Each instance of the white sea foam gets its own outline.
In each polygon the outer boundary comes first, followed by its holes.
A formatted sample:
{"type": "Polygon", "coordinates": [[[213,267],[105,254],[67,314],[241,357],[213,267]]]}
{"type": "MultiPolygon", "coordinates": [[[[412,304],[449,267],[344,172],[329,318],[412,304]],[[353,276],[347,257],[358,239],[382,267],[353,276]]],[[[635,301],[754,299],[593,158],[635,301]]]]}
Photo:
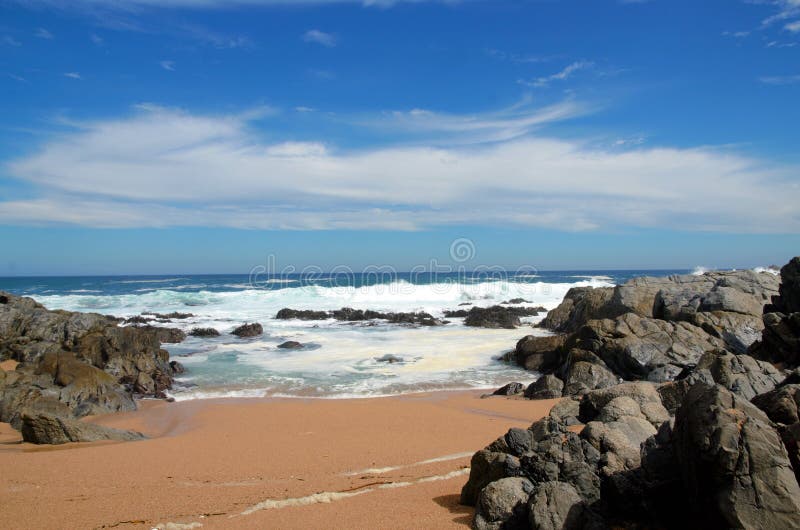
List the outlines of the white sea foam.
{"type": "Polygon", "coordinates": [[[696,266],[692,272],[690,273],[695,276],[700,276],[710,271],[709,270],[709,269],[705,267],[701,266],[696,266]]]}
{"type": "Polygon", "coordinates": [[[780,270],[773,267],[755,267],[752,272],[761,273],[769,273],[775,275],[780,275],[780,270]]]}
{"type": "Polygon", "coordinates": [[[496,281],[471,284],[445,283],[418,285],[403,281],[352,288],[309,285],[270,290],[248,289],[221,292],[162,289],[114,295],[79,293],[37,296],[37,300],[51,308],[105,313],[128,317],[148,311],[162,313],[177,311],[194,313],[194,317],[166,324],[188,331],[194,327],[213,327],[223,334],[217,338],[188,338],[184,343],[165,346],[188,370],[179,382],[195,386],[177,387],[173,394],[178,399],[233,397],[291,396],[335,398],[377,396],[442,389],[489,388],[513,380],[531,378],[530,374],[493,359],[510,350],[522,335],[541,332],[535,329],[497,330],[465,327],[458,318],[445,326],[420,328],[393,325],[380,321],[365,323],[345,323],[330,319],[321,321],[275,320],[276,313],[283,308],[330,310],[345,307],[392,312],[426,311],[437,317],[466,301],[476,306],[491,306],[512,298],[523,298],[550,310],[559,304],[571,286],[610,286],[609,282],[596,278],[570,283],[496,281]],[[245,340],[230,336],[230,331],[244,322],[260,322],[264,328],[264,336],[245,340]],[[310,346],[300,350],[281,350],[276,346],[286,340],[295,340],[310,346]],[[386,354],[403,358],[405,362],[390,364],[375,361],[386,354]]]}

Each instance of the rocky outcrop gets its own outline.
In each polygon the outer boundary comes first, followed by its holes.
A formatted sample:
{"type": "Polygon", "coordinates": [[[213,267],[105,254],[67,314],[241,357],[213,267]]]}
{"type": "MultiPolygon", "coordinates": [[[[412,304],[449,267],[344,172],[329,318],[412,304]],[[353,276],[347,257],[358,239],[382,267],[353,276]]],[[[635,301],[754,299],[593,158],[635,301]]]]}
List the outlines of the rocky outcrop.
{"type": "Polygon", "coordinates": [[[213,328],[193,328],[189,333],[190,336],[199,337],[216,337],[220,336],[219,331],[213,328]]]}
{"type": "Polygon", "coordinates": [[[796,477],[800,483],[800,415],[798,411],[800,404],[800,384],[787,384],[752,399],[752,403],[766,413],[770,420],[777,424],[777,429],[786,449],[796,477]]]}
{"type": "Polygon", "coordinates": [[[137,441],[147,438],[140,433],[133,431],[120,430],[44,413],[31,414],[23,413],[21,421],[21,431],[24,442],[36,444],[50,444],[54,445],[72,442],[91,442],[105,440],[128,441],[137,441]]]}
{"type": "MultiPolygon", "coordinates": [[[[761,317],[762,306],[778,293],[778,282],[774,274],[748,271],[733,271],[661,278],[636,278],[614,288],[576,288],[570,290],[562,303],[548,314],[540,325],[560,334],[552,336],[527,336],[519,341],[514,352],[506,357],[527,369],[557,376],[565,382],[564,395],[582,394],[589,390],[614,384],[613,378],[659,382],[673,381],[682,373],[698,364],[703,356],[712,352],[728,352],[743,356],[764,328],[761,317]]],[[[743,358],[738,364],[728,359],[728,376],[740,370],[755,378],[755,372],[769,369],[743,358]]],[[[730,385],[743,384],[743,378],[735,375],[730,385]]],[[[764,381],[774,377],[774,373],[762,373],[764,381]]],[[[756,383],[755,393],[762,389],[756,383]]]]}
{"type": "Polygon", "coordinates": [[[471,308],[466,314],[464,324],[471,327],[498,328],[514,329],[521,324],[520,317],[531,316],[536,316],[539,312],[539,308],[508,307],[500,306],[493,306],[488,308],[476,307],[471,308]]]}
{"type": "Polygon", "coordinates": [[[257,323],[246,323],[235,328],[231,333],[241,338],[249,338],[259,336],[263,334],[263,328],[261,324],[257,323]]]}
{"type": "Polygon", "coordinates": [[[296,341],[285,341],[277,346],[277,348],[282,349],[301,349],[305,346],[301,343],[296,341]]]}
{"type": "Polygon", "coordinates": [[[562,396],[564,386],[564,382],[557,377],[549,374],[541,377],[527,387],[524,392],[525,397],[529,399],[554,399],[562,396]]]}
{"type": "Polygon", "coordinates": [[[284,308],[277,313],[275,318],[282,320],[296,319],[303,320],[317,320],[334,319],[345,322],[360,322],[374,320],[384,320],[390,323],[429,326],[436,326],[443,325],[447,322],[435,318],[426,312],[408,313],[384,313],[376,311],[345,308],[331,311],[299,310],[284,308]]]}
{"type": "Polygon", "coordinates": [[[136,409],[132,394],[162,397],[173,381],[174,367],[170,365],[168,351],[161,349],[159,338],[162,328],[119,326],[118,319],[97,314],[51,311],[29,298],[0,293],[0,356],[20,361],[15,371],[5,375],[5,380],[0,387],[0,421],[10,422],[16,429],[21,427],[23,413],[40,413],[72,418],[94,414],[136,409]]]}
{"type": "Polygon", "coordinates": [[[763,317],[764,329],[759,341],[751,346],[750,353],[756,358],[793,367],[800,365],[800,257],[795,257],[781,269],[781,282],[778,295],[773,297],[772,304],[765,307],[765,313],[763,317]]]}
{"type": "Polygon", "coordinates": [[[719,386],[698,384],[692,387],[676,416],[673,438],[675,457],[688,498],[701,520],[702,526],[736,528],[800,528],[800,488],[792,470],[786,450],[766,415],[752,404],[719,386]]]}
{"type": "Polygon", "coordinates": [[[186,338],[186,333],[178,328],[174,328],[155,326],[148,326],[140,326],[139,329],[144,329],[153,332],[156,336],[160,343],[182,343],[186,338]]]}
{"type": "Polygon", "coordinates": [[[521,394],[525,390],[525,386],[521,383],[517,382],[511,382],[496,390],[491,395],[507,396],[511,396],[521,394]]]}
{"type": "Polygon", "coordinates": [[[562,410],[534,423],[527,429],[513,429],[474,456],[469,480],[462,490],[462,503],[477,504],[475,526],[483,528],[522,528],[523,509],[527,509],[527,522],[535,528],[686,528],[793,528],[800,524],[800,489],[792,471],[785,448],[766,416],[747,401],[719,385],[692,384],[674,420],[661,402],[655,384],[637,381],[586,393],[580,403],[580,417],[586,424],[578,434],[565,422],[574,401],[566,398],[558,404],[562,410]]]}

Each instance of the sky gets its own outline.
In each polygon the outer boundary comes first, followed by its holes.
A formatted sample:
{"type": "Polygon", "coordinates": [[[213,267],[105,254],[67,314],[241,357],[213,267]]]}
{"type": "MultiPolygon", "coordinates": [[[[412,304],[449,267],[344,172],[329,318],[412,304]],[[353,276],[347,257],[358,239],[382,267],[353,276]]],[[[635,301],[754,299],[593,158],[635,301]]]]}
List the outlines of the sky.
{"type": "Polygon", "coordinates": [[[273,255],[284,266],[390,265],[402,270],[432,262],[554,269],[654,269],[706,267],[748,267],[783,263],[800,250],[800,0],[447,0],[115,0],[0,0],[0,275],[246,273],[273,255]],[[469,239],[469,260],[451,254],[454,240],[469,239]]]}

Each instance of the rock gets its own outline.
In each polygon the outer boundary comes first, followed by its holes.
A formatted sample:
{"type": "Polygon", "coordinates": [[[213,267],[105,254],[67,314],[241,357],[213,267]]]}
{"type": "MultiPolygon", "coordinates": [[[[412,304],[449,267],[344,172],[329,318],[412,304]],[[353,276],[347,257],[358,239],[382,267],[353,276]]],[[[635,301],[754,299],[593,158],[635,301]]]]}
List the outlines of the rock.
{"type": "Polygon", "coordinates": [[[564,386],[564,383],[560,379],[553,375],[544,375],[528,386],[525,390],[524,394],[526,398],[533,399],[551,399],[561,397],[564,386]]]}
{"type": "Polygon", "coordinates": [[[568,426],[571,425],[576,425],[581,423],[578,419],[580,402],[572,397],[567,397],[562,399],[552,407],[549,413],[549,416],[557,420],[558,422],[568,426]]]}
{"type": "Polygon", "coordinates": [[[132,431],[125,431],[56,416],[50,414],[38,413],[33,414],[23,413],[21,431],[24,442],[36,444],[61,444],[71,442],[90,442],[104,440],[133,441],[142,440],[147,438],[140,433],[132,431]]]}
{"type": "Polygon", "coordinates": [[[800,490],[784,446],[764,413],[744,399],[718,385],[695,384],[689,391],[676,416],[673,438],[676,458],[686,495],[699,518],[695,524],[717,528],[800,528],[800,490]]]}
{"type": "Polygon", "coordinates": [[[654,384],[645,382],[625,382],[609,388],[596,390],[586,393],[581,400],[580,405],[580,419],[585,423],[596,419],[604,407],[613,400],[619,397],[627,397],[639,404],[640,410],[648,406],[648,404],[661,405],[661,397],[654,384]]]}
{"type": "Polygon", "coordinates": [[[482,489],[479,495],[473,526],[477,530],[500,530],[508,528],[524,527],[527,520],[527,502],[533,490],[533,485],[529,480],[519,477],[509,477],[492,482],[482,489]]]}
{"type": "Polygon", "coordinates": [[[308,320],[324,320],[330,318],[329,313],[324,311],[302,310],[297,310],[288,308],[284,308],[277,313],[275,318],[283,320],[293,319],[308,320]]]}
{"type": "Polygon", "coordinates": [[[550,481],[539,484],[534,495],[530,498],[529,513],[530,528],[537,530],[584,530],[584,513],[586,509],[585,503],[572,485],[564,482],[550,481]]]}
{"type": "Polygon", "coordinates": [[[177,328],[170,328],[155,326],[143,326],[138,329],[146,329],[155,333],[156,336],[161,343],[178,343],[183,342],[186,338],[186,333],[177,328]]]}
{"type": "Polygon", "coordinates": [[[163,314],[154,312],[145,312],[141,315],[149,315],[161,320],[184,319],[192,318],[196,315],[190,313],[172,312],[167,314],[163,314]]]}
{"type": "Polygon", "coordinates": [[[474,454],[471,460],[470,474],[468,482],[462,488],[460,499],[461,504],[473,506],[477,503],[479,494],[483,488],[492,482],[516,474],[515,470],[519,469],[519,459],[507,453],[492,451],[485,449],[474,454]]]}
{"type": "Polygon", "coordinates": [[[186,372],[185,368],[180,362],[176,361],[170,361],[170,363],[169,364],[172,370],[173,374],[182,374],[186,372]]]}
{"type": "Polygon", "coordinates": [[[497,306],[493,306],[488,308],[474,307],[467,313],[464,324],[471,327],[496,328],[500,328],[513,329],[520,325],[519,313],[512,308],[497,306]]]}
{"type": "Polygon", "coordinates": [[[510,396],[520,394],[525,390],[525,386],[521,383],[517,382],[511,382],[496,390],[491,395],[510,396]]]}
{"type": "Polygon", "coordinates": [[[725,351],[720,352],[707,352],[697,363],[696,370],[708,370],[716,383],[749,400],[758,395],[772,390],[783,378],[780,372],[769,363],[758,361],[747,355],[735,355],[725,351]]]}
{"type": "Polygon", "coordinates": [[[800,414],[797,413],[800,406],[800,385],[796,384],[789,384],[752,398],[752,403],[767,414],[772,422],[788,425],[800,422],[800,414]]]}
{"type": "Polygon", "coordinates": [[[645,418],[638,403],[628,396],[619,396],[608,402],[602,409],[597,419],[604,423],[616,421],[625,416],[630,416],[640,418],[645,418]]]}
{"type": "Polygon", "coordinates": [[[38,375],[49,376],[48,381],[55,384],[59,388],[58,399],[67,406],[76,417],[122,411],[136,410],[135,403],[127,392],[121,387],[113,376],[85,362],[80,361],[71,353],[62,352],[55,354],[46,354],[39,362],[34,373],[38,375]]]}
{"type": "Polygon", "coordinates": [[[779,296],[777,303],[773,302],[779,312],[790,314],[800,312],[800,257],[794,257],[787,264],[782,267],[780,272],[781,282],[779,289],[779,296]]]}
{"type": "Polygon", "coordinates": [[[589,320],[608,317],[604,309],[613,295],[613,288],[608,288],[579,287],[570,289],[560,305],[548,313],[539,325],[544,328],[555,332],[566,333],[575,332],[589,320]]]}
{"type": "Polygon", "coordinates": [[[392,354],[387,354],[380,357],[374,358],[375,361],[380,362],[392,364],[405,362],[403,358],[392,354]]]}
{"type": "Polygon", "coordinates": [[[563,394],[572,396],[581,395],[592,390],[610,387],[618,384],[619,378],[606,368],[600,365],[587,362],[581,361],[573,364],[569,369],[565,377],[563,394]]]}
{"type": "Polygon", "coordinates": [[[515,298],[502,302],[502,304],[515,305],[517,305],[527,303],[531,303],[531,302],[525,299],[521,298],[515,298]]]}
{"type": "Polygon", "coordinates": [[[124,320],[124,323],[129,324],[146,324],[154,320],[153,318],[148,318],[143,316],[137,315],[124,320]]]}
{"type": "Polygon", "coordinates": [[[524,337],[517,342],[516,348],[512,356],[515,362],[528,370],[544,372],[554,370],[560,363],[561,359],[564,354],[564,346],[567,339],[567,335],[536,336],[529,335],[524,337]]]}
{"type": "Polygon", "coordinates": [[[760,340],[753,344],[748,352],[755,358],[766,361],[783,364],[792,367],[800,366],[800,312],[788,314],[774,312],[765,314],[763,318],[764,329],[760,340]]]}
{"type": "Polygon", "coordinates": [[[216,337],[220,335],[219,331],[213,328],[193,328],[189,333],[190,336],[199,337],[216,337]]]}
{"type": "Polygon", "coordinates": [[[263,335],[263,327],[258,323],[248,323],[237,327],[230,333],[241,338],[248,338],[263,335]]]}
{"type": "Polygon", "coordinates": [[[285,341],[277,346],[277,348],[284,349],[301,349],[305,346],[301,343],[296,341],[285,341]]]}

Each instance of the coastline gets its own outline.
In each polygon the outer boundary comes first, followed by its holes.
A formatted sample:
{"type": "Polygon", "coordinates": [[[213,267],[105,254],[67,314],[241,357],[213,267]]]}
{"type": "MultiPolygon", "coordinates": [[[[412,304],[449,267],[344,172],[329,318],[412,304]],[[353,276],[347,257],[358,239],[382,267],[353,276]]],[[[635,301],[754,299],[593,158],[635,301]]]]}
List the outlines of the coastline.
{"type": "Polygon", "coordinates": [[[43,447],[20,442],[19,434],[4,423],[0,432],[1,503],[0,526],[7,528],[59,528],[68,520],[70,527],[152,528],[173,523],[214,528],[402,527],[411,519],[428,528],[468,527],[473,509],[457,504],[474,448],[487,444],[511,427],[525,428],[546,414],[557,400],[533,401],[501,397],[481,399],[482,391],[450,391],[377,398],[328,400],[293,398],[208,399],[170,403],[152,400],[139,401],[139,410],[92,417],[88,421],[111,427],[141,431],[151,439],[134,443],[100,442],[43,447]],[[47,510],[30,510],[31,506],[46,506],[47,510]],[[400,509],[404,520],[395,518],[400,509]]]}

